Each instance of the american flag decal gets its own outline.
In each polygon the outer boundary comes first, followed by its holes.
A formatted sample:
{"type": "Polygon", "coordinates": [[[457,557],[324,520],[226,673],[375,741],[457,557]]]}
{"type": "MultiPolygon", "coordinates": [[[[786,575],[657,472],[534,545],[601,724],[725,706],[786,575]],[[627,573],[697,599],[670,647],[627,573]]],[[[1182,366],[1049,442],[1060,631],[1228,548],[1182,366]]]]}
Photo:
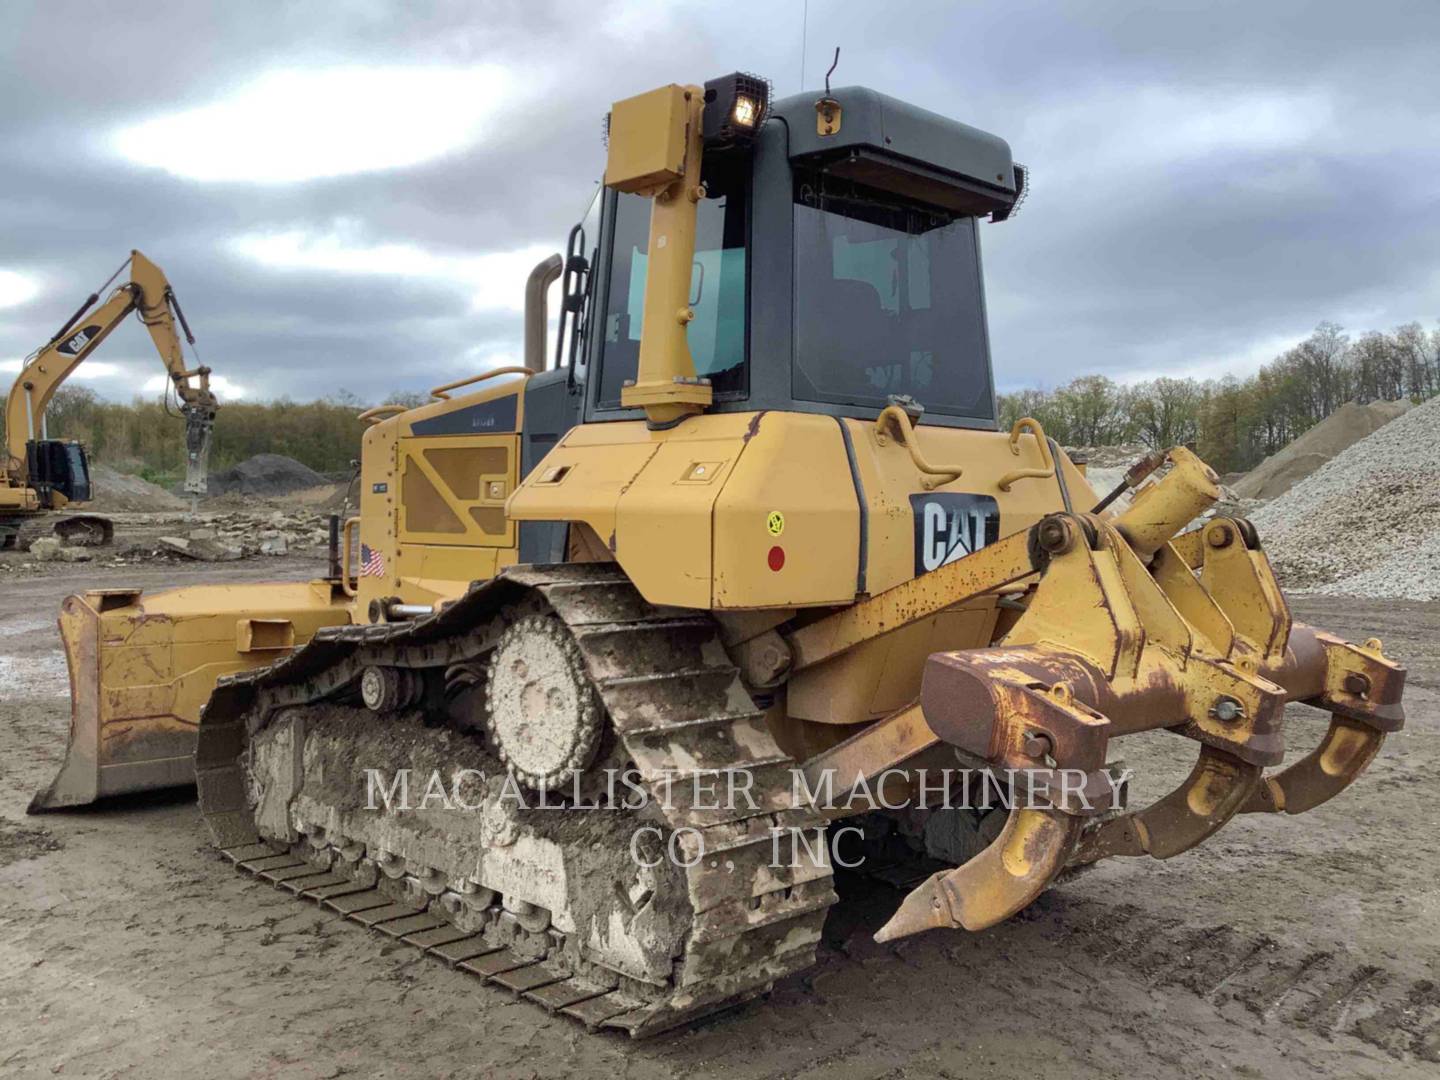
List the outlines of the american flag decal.
{"type": "Polygon", "coordinates": [[[360,576],[372,576],[379,577],[385,574],[384,558],[380,551],[372,548],[362,542],[360,549],[360,563],[359,572],[360,576]]]}

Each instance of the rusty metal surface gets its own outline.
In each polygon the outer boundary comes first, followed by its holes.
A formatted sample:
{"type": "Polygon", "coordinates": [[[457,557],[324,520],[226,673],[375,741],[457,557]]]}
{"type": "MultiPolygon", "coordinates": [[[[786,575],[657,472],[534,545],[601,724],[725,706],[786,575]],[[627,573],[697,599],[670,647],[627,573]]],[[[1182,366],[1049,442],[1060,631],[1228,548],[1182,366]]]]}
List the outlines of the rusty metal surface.
{"type": "Polygon", "coordinates": [[[1181,785],[1140,812],[1127,814],[1102,823],[1095,831],[1086,835],[1075,855],[1076,863],[1089,863],[1105,857],[1148,855],[1157,859],[1171,858],[1206,840],[1243,808],[1261,781],[1261,768],[1209,747],[1203,747],[1193,771],[1181,785]]]}
{"type": "Polygon", "coordinates": [[[1362,722],[1333,713],[1329,727],[1319,746],[1305,756],[1276,775],[1265,777],[1242,809],[1247,813],[1257,812],[1297,814],[1307,811],[1328,801],[1355,781],[1364,771],[1383,744],[1386,733],[1362,722]]]}
{"type": "Polygon", "coordinates": [[[1021,532],[984,547],[978,551],[791,632],[786,638],[794,658],[793,670],[799,670],[835,656],[862,643],[925,618],[1001,586],[1024,578],[1036,572],[1029,550],[1029,533],[1021,532]]]}
{"type": "MultiPolygon", "coordinates": [[[[1083,828],[1090,807],[1056,796],[1011,812],[1006,829],[986,850],[956,870],[936,874],[910,894],[876,940],[889,940],[938,926],[989,926],[1029,903],[1065,865],[1115,856],[1173,857],[1203,842],[1239,812],[1300,813],[1326,802],[1356,779],[1377,753],[1387,732],[1403,726],[1404,668],[1385,657],[1376,639],[1356,645],[1294,622],[1252,525],[1240,518],[1215,518],[1195,533],[1171,539],[1206,499],[1213,473],[1181,454],[1167,478],[1149,488],[1138,512],[1110,521],[1090,515],[1054,515],[1035,525],[1026,544],[1042,574],[1008,633],[994,647],[933,654],[926,665],[918,712],[934,738],[998,769],[1077,770],[1098,778],[1112,738],[1162,728],[1199,743],[1196,764],[1184,782],[1148,807],[1083,828]],[[1284,770],[1266,777],[1263,770],[1284,758],[1283,709],[1292,700],[1330,710],[1332,723],[1318,747],[1284,770]]],[[[810,762],[864,777],[928,745],[913,709],[894,716],[810,762]]],[[[970,577],[966,587],[981,590],[985,583],[970,577]]]]}
{"type": "MultiPolygon", "coordinates": [[[[940,740],[927,723],[921,708],[917,703],[871,725],[843,742],[807,760],[801,768],[810,792],[818,792],[826,787],[838,796],[861,789],[869,791],[874,780],[937,744],[940,740]]],[[[832,817],[865,812],[876,808],[865,798],[858,798],[849,803],[817,807],[823,814],[832,817]]]]}

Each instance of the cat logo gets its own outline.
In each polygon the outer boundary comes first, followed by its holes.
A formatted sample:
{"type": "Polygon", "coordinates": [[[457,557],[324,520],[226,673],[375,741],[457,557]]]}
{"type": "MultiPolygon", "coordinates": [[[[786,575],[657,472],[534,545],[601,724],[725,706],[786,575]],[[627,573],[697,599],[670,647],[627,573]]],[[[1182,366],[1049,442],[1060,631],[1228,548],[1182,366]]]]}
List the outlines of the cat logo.
{"type": "Polygon", "coordinates": [[[915,575],[920,576],[974,552],[999,539],[999,513],[997,500],[990,496],[966,493],[911,494],[910,498],[914,521],[915,544],[914,549],[915,575]]]}
{"type": "Polygon", "coordinates": [[[97,324],[79,330],[62,344],[57,347],[57,352],[69,356],[77,356],[81,351],[92,339],[98,335],[100,328],[97,324]]]}

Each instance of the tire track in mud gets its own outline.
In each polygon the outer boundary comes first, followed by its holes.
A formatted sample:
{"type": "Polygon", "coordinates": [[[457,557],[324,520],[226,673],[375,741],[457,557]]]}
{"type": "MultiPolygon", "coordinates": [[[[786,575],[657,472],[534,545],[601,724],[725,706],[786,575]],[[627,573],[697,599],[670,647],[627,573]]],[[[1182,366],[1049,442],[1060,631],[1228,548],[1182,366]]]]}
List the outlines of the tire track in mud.
{"type": "Polygon", "coordinates": [[[1330,1040],[1339,1035],[1355,1037],[1397,1058],[1440,1063],[1440,985],[1429,979],[1415,979],[1357,959],[1341,949],[1306,949],[1260,933],[1245,933],[1227,925],[1200,927],[1175,919],[1157,918],[1132,905],[1106,906],[1074,900],[1065,902],[1061,927],[1044,935],[1067,948],[1078,950],[1100,966],[1129,968],[1152,988],[1179,988],[1204,999],[1218,1009],[1237,1003],[1260,1021],[1304,1029],[1330,1040]]]}

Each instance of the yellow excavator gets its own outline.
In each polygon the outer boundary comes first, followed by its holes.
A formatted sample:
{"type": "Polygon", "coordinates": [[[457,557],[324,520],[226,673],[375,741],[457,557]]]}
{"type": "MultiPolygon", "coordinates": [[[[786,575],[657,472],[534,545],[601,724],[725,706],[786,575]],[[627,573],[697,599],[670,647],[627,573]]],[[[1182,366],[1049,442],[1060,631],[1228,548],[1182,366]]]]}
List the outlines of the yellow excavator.
{"type": "Polygon", "coordinates": [[[307,584],[98,591],[68,598],[60,617],[75,701],[69,758],[37,809],[184,776],[193,764],[203,816],[218,847],[240,870],[585,1025],[644,1036],[748,999],[812,962],[833,891],[832,852],[914,886],[877,936],[885,941],[936,928],[986,929],[1023,909],[1066,870],[1111,857],[1171,858],[1204,841],[1238,813],[1300,814],[1341,792],[1403,722],[1403,671],[1373,639],[1357,645],[1295,622],[1251,524],[1207,513],[1219,495],[1215,474],[1184,447],[1138,465],[1104,498],[1033,419],[998,427],[980,265],[981,230],[1014,214],[1026,180],[1003,139],[858,86],[772,102],[766,81],[738,74],[621,100],[609,111],[605,187],[592,213],[527,283],[525,363],[436,388],[425,405],[366,411],[359,515],[336,527],[330,575],[307,584]],[[1154,805],[1131,809],[1109,766],[1116,743],[1145,732],[1193,746],[1195,768],[1154,805]],[[1330,718],[1310,751],[1286,757],[1287,703],[1309,704],[1330,718]],[[563,278],[556,350],[545,343],[547,287],[563,278]]]}
{"type": "MultiPolygon", "coordinates": [[[[135,312],[148,330],[168,373],[185,426],[187,462],[184,489],[193,498],[206,492],[209,449],[218,403],[209,386],[209,367],[187,368],[176,325],[177,320],[191,346],[195,341],[168,280],[158,266],[135,250],[102,287],[90,295],[47,343],[26,359],[7,396],[5,407],[5,456],[0,459],[0,546],[13,547],[20,543],[22,527],[45,513],[89,501],[92,489],[88,456],[79,441],[49,438],[45,413],[56,391],[126,317],[135,312]],[[100,294],[128,268],[129,276],[100,304],[100,294]]],[[[55,523],[53,532],[66,541],[88,545],[108,544],[114,535],[110,519],[94,514],[70,514],[55,523]]]]}

